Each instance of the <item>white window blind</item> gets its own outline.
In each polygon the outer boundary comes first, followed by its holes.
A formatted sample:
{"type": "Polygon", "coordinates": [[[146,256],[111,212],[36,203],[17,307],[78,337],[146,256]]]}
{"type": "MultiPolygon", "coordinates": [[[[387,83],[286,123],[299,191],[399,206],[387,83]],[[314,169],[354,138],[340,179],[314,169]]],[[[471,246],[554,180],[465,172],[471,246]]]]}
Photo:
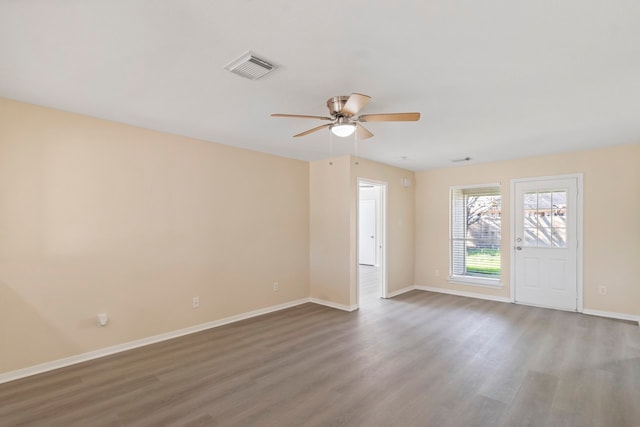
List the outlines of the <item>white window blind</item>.
{"type": "Polygon", "coordinates": [[[501,198],[499,186],[482,186],[480,187],[451,187],[450,257],[451,261],[451,277],[461,279],[470,278],[499,280],[501,268],[500,244],[501,234],[501,198]]]}

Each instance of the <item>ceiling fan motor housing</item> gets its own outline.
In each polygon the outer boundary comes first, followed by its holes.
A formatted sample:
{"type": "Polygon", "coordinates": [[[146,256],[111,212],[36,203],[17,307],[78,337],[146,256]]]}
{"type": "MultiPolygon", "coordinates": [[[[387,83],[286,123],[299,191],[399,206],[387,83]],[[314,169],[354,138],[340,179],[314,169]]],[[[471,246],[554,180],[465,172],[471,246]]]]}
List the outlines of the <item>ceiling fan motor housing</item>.
{"type": "Polygon", "coordinates": [[[297,134],[293,137],[301,137],[328,128],[334,134],[341,137],[346,137],[356,132],[359,139],[365,139],[373,137],[373,134],[359,122],[417,121],[420,117],[420,113],[399,113],[367,114],[356,117],[360,110],[366,106],[372,97],[358,93],[353,93],[349,96],[336,96],[327,100],[327,106],[330,113],[330,117],[324,116],[289,114],[272,114],[273,117],[286,117],[308,119],[318,119],[331,122],[297,134]]]}
{"type": "Polygon", "coordinates": [[[350,96],[337,96],[330,98],[327,102],[327,106],[330,112],[330,115],[334,117],[348,117],[341,112],[343,108],[350,96]]]}

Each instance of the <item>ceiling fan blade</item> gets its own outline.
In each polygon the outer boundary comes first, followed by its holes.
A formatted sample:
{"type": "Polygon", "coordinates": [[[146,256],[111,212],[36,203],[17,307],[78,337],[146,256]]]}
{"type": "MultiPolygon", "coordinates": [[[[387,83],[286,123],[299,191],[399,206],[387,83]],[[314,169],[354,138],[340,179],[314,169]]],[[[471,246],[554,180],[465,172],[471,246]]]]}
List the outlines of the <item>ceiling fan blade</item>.
{"type": "Polygon", "coordinates": [[[420,113],[416,112],[410,113],[397,113],[379,114],[375,114],[361,115],[358,119],[358,121],[363,122],[371,122],[394,121],[418,121],[420,118],[420,113]]]}
{"type": "Polygon", "coordinates": [[[329,117],[322,116],[304,115],[283,114],[271,114],[272,117],[276,117],[295,118],[315,119],[326,120],[334,120],[329,117]]]}
{"type": "Polygon", "coordinates": [[[359,139],[367,139],[373,136],[373,134],[363,126],[357,123],[356,128],[357,135],[359,139]]]}
{"type": "Polygon", "coordinates": [[[341,108],[341,113],[347,116],[352,116],[356,114],[370,101],[371,97],[361,94],[353,93],[349,98],[342,109],[341,108]]]}
{"type": "Polygon", "coordinates": [[[301,137],[312,133],[328,127],[332,126],[332,124],[325,124],[320,126],[319,126],[303,132],[298,134],[294,135],[294,137],[301,137]]]}

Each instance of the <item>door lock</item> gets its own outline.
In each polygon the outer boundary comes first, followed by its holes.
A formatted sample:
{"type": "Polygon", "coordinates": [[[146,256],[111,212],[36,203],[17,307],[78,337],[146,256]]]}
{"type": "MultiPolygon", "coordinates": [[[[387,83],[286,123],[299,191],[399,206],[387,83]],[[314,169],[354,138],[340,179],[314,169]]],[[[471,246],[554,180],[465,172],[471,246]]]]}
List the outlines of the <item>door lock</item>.
{"type": "Polygon", "coordinates": [[[522,247],[521,246],[517,246],[516,249],[520,251],[521,249],[522,251],[522,247]]]}

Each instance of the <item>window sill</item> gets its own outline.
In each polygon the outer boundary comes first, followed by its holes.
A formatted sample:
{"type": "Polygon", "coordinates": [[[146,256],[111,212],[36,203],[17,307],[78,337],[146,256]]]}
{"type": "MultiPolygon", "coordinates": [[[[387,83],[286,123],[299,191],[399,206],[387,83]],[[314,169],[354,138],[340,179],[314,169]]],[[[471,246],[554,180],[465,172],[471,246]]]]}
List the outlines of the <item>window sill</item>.
{"type": "Polygon", "coordinates": [[[494,279],[477,277],[465,276],[449,276],[449,282],[452,283],[472,286],[485,287],[499,289],[503,288],[503,284],[501,283],[499,279],[494,279]]]}

